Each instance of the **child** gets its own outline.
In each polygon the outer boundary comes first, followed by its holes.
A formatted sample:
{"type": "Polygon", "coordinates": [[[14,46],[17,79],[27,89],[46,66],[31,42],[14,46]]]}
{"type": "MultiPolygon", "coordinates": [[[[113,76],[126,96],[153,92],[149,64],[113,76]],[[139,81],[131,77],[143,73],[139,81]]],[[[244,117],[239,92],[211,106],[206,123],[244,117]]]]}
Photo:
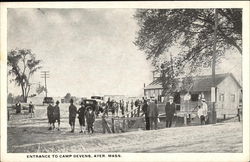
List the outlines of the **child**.
{"type": "MultiPolygon", "coordinates": [[[[31,114],[31,118],[32,118],[32,114],[35,114],[34,113],[34,106],[30,100],[29,109],[29,114],[31,114]]],[[[33,116],[34,116],[35,115],[33,115],[33,116]]]]}
{"type": "Polygon", "coordinates": [[[78,113],[78,117],[80,126],[80,132],[78,133],[83,133],[83,127],[85,127],[85,115],[86,111],[85,110],[85,106],[83,102],[81,102],[81,106],[77,112],[78,113]]]}
{"type": "Polygon", "coordinates": [[[69,132],[74,133],[75,125],[75,120],[77,112],[77,108],[76,107],[73,103],[73,99],[71,99],[70,102],[71,103],[69,107],[69,123],[71,127],[71,131],[69,132]]]}
{"type": "Polygon", "coordinates": [[[61,102],[57,101],[56,100],[56,105],[55,105],[53,113],[54,121],[53,120],[54,124],[57,120],[58,123],[58,128],[57,129],[59,132],[60,128],[60,110],[59,103],[61,102]]]}
{"type": "Polygon", "coordinates": [[[94,132],[93,127],[93,126],[95,119],[95,115],[93,110],[91,110],[93,109],[89,107],[87,110],[86,117],[87,125],[88,129],[88,133],[90,133],[90,130],[92,134],[94,132]]]}

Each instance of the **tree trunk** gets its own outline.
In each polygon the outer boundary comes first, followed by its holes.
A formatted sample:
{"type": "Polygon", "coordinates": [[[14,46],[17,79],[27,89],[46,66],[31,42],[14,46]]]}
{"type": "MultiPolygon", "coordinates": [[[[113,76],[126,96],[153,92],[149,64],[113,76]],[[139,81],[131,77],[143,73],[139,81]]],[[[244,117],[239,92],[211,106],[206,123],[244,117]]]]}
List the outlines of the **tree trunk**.
{"type": "Polygon", "coordinates": [[[24,86],[25,85],[21,84],[22,94],[23,103],[25,101],[25,97],[24,86]]]}

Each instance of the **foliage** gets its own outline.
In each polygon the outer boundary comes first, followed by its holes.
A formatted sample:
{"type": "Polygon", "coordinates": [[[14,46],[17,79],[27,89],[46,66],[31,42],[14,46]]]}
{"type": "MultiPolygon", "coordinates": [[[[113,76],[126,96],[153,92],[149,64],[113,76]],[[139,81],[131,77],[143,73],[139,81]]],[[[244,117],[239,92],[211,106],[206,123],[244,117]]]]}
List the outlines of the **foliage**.
{"type": "Polygon", "coordinates": [[[13,104],[18,102],[18,101],[22,102],[23,101],[23,97],[19,95],[18,96],[14,96],[12,93],[8,93],[7,99],[7,103],[9,104],[13,104]]]}
{"type": "Polygon", "coordinates": [[[14,77],[15,78],[10,80],[10,81],[14,81],[17,85],[21,87],[22,91],[22,95],[24,103],[25,102],[27,102],[27,98],[30,90],[30,81],[31,77],[37,70],[41,68],[39,65],[41,61],[42,60],[37,60],[34,53],[32,53],[30,49],[16,49],[9,52],[8,53],[7,59],[8,71],[8,75],[10,75],[14,77]]]}
{"type": "MultiPolygon", "coordinates": [[[[140,30],[138,31],[136,39],[134,43],[141,50],[145,52],[147,56],[147,59],[150,59],[157,70],[165,73],[168,78],[164,79],[165,75],[162,75],[163,81],[163,85],[167,85],[173,88],[171,78],[185,73],[185,68],[187,67],[191,70],[187,73],[192,73],[203,67],[210,67],[211,65],[214,39],[214,30],[215,18],[214,9],[138,9],[134,16],[138,23],[140,30]],[[171,49],[176,51],[175,52],[174,56],[169,56],[168,59],[163,57],[170,54],[171,49]],[[161,64],[164,64],[164,69],[160,68],[161,64]]],[[[216,52],[217,60],[221,59],[226,49],[235,49],[242,55],[242,9],[232,8],[234,9],[224,9],[217,9],[218,13],[218,20],[216,52]]]]}
{"type": "Polygon", "coordinates": [[[67,103],[69,103],[71,98],[72,98],[71,94],[69,93],[67,93],[64,98],[64,102],[67,103]]]}
{"type": "Polygon", "coordinates": [[[42,92],[46,92],[46,89],[43,85],[42,87],[39,83],[39,85],[36,89],[36,91],[38,95],[42,93],[42,92]]]}

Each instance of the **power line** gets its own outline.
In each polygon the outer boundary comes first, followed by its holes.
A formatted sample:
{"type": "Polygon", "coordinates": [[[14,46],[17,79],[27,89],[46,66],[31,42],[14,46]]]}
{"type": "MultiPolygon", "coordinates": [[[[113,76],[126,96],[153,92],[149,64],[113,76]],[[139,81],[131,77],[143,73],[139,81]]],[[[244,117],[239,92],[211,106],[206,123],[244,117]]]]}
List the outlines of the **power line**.
{"type": "Polygon", "coordinates": [[[41,71],[41,78],[44,78],[45,80],[45,88],[46,98],[47,96],[48,91],[47,88],[47,84],[46,79],[49,78],[49,71],[41,71]]]}

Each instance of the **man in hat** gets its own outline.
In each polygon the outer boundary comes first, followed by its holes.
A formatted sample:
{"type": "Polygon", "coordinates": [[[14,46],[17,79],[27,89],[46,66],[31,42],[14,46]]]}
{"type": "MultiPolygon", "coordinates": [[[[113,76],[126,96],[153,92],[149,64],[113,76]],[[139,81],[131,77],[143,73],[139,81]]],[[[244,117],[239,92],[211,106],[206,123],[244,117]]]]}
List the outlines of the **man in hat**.
{"type": "Polygon", "coordinates": [[[167,102],[165,107],[166,119],[166,126],[167,128],[171,127],[173,118],[174,117],[175,109],[175,103],[173,102],[173,98],[171,95],[169,98],[169,102],[167,102]]]}
{"type": "Polygon", "coordinates": [[[71,133],[73,133],[75,128],[75,120],[77,112],[77,108],[76,107],[73,103],[73,99],[70,100],[69,113],[69,123],[71,127],[71,133]]]}
{"type": "Polygon", "coordinates": [[[201,125],[205,125],[206,119],[208,114],[207,113],[208,109],[207,106],[206,101],[203,97],[203,99],[201,99],[202,103],[202,105],[200,106],[198,111],[197,114],[200,119],[201,123],[201,125]]]}
{"type": "Polygon", "coordinates": [[[148,106],[149,102],[145,99],[144,99],[143,103],[144,101],[142,108],[143,112],[145,116],[146,128],[146,130],[150,130],[150,125],[149,118],[148,113],[149,115],[149,107],[148,106]]]}
{"type": "Polygon", "coordinates": [[[78,112],[78,116],[80,127],[80,132],[78,133],[83,133],[83,129],[84,131],[83,127],[85,127],[85,118],[86,110],[85,106],[83,102],[81,102],[81,107],[78,109],[77,114],[78,112]]]}
{"type": "Polygon", "coordinates": [[[54,128],[55,127],[54,124],[54,119],[53,114],[54,108],[50,102],[47,108],[47,114],[49,126],[48,130],[52,130],[52,126],[54,128]]]}
{"type": "Polygon", "coordinates": [[[150,123],[150,129],[153,130],[153,125],[154,123],[154,127],[155,131],[157,129],[158,115],[158,109],[154,99],[151,99],[148,108],[149,106],[149,113],[148,115],[150,123]]]}
{"type": "Polygon", "coordinates": [[[58,124],[58,127],[57,129],[59,132],[60,128],[60,110],[59,103],[61,102],[57,101],[56,100],[56,104],[54,108],[53,114],[54,120],[54,124],[57,120],[58,124]]]}

